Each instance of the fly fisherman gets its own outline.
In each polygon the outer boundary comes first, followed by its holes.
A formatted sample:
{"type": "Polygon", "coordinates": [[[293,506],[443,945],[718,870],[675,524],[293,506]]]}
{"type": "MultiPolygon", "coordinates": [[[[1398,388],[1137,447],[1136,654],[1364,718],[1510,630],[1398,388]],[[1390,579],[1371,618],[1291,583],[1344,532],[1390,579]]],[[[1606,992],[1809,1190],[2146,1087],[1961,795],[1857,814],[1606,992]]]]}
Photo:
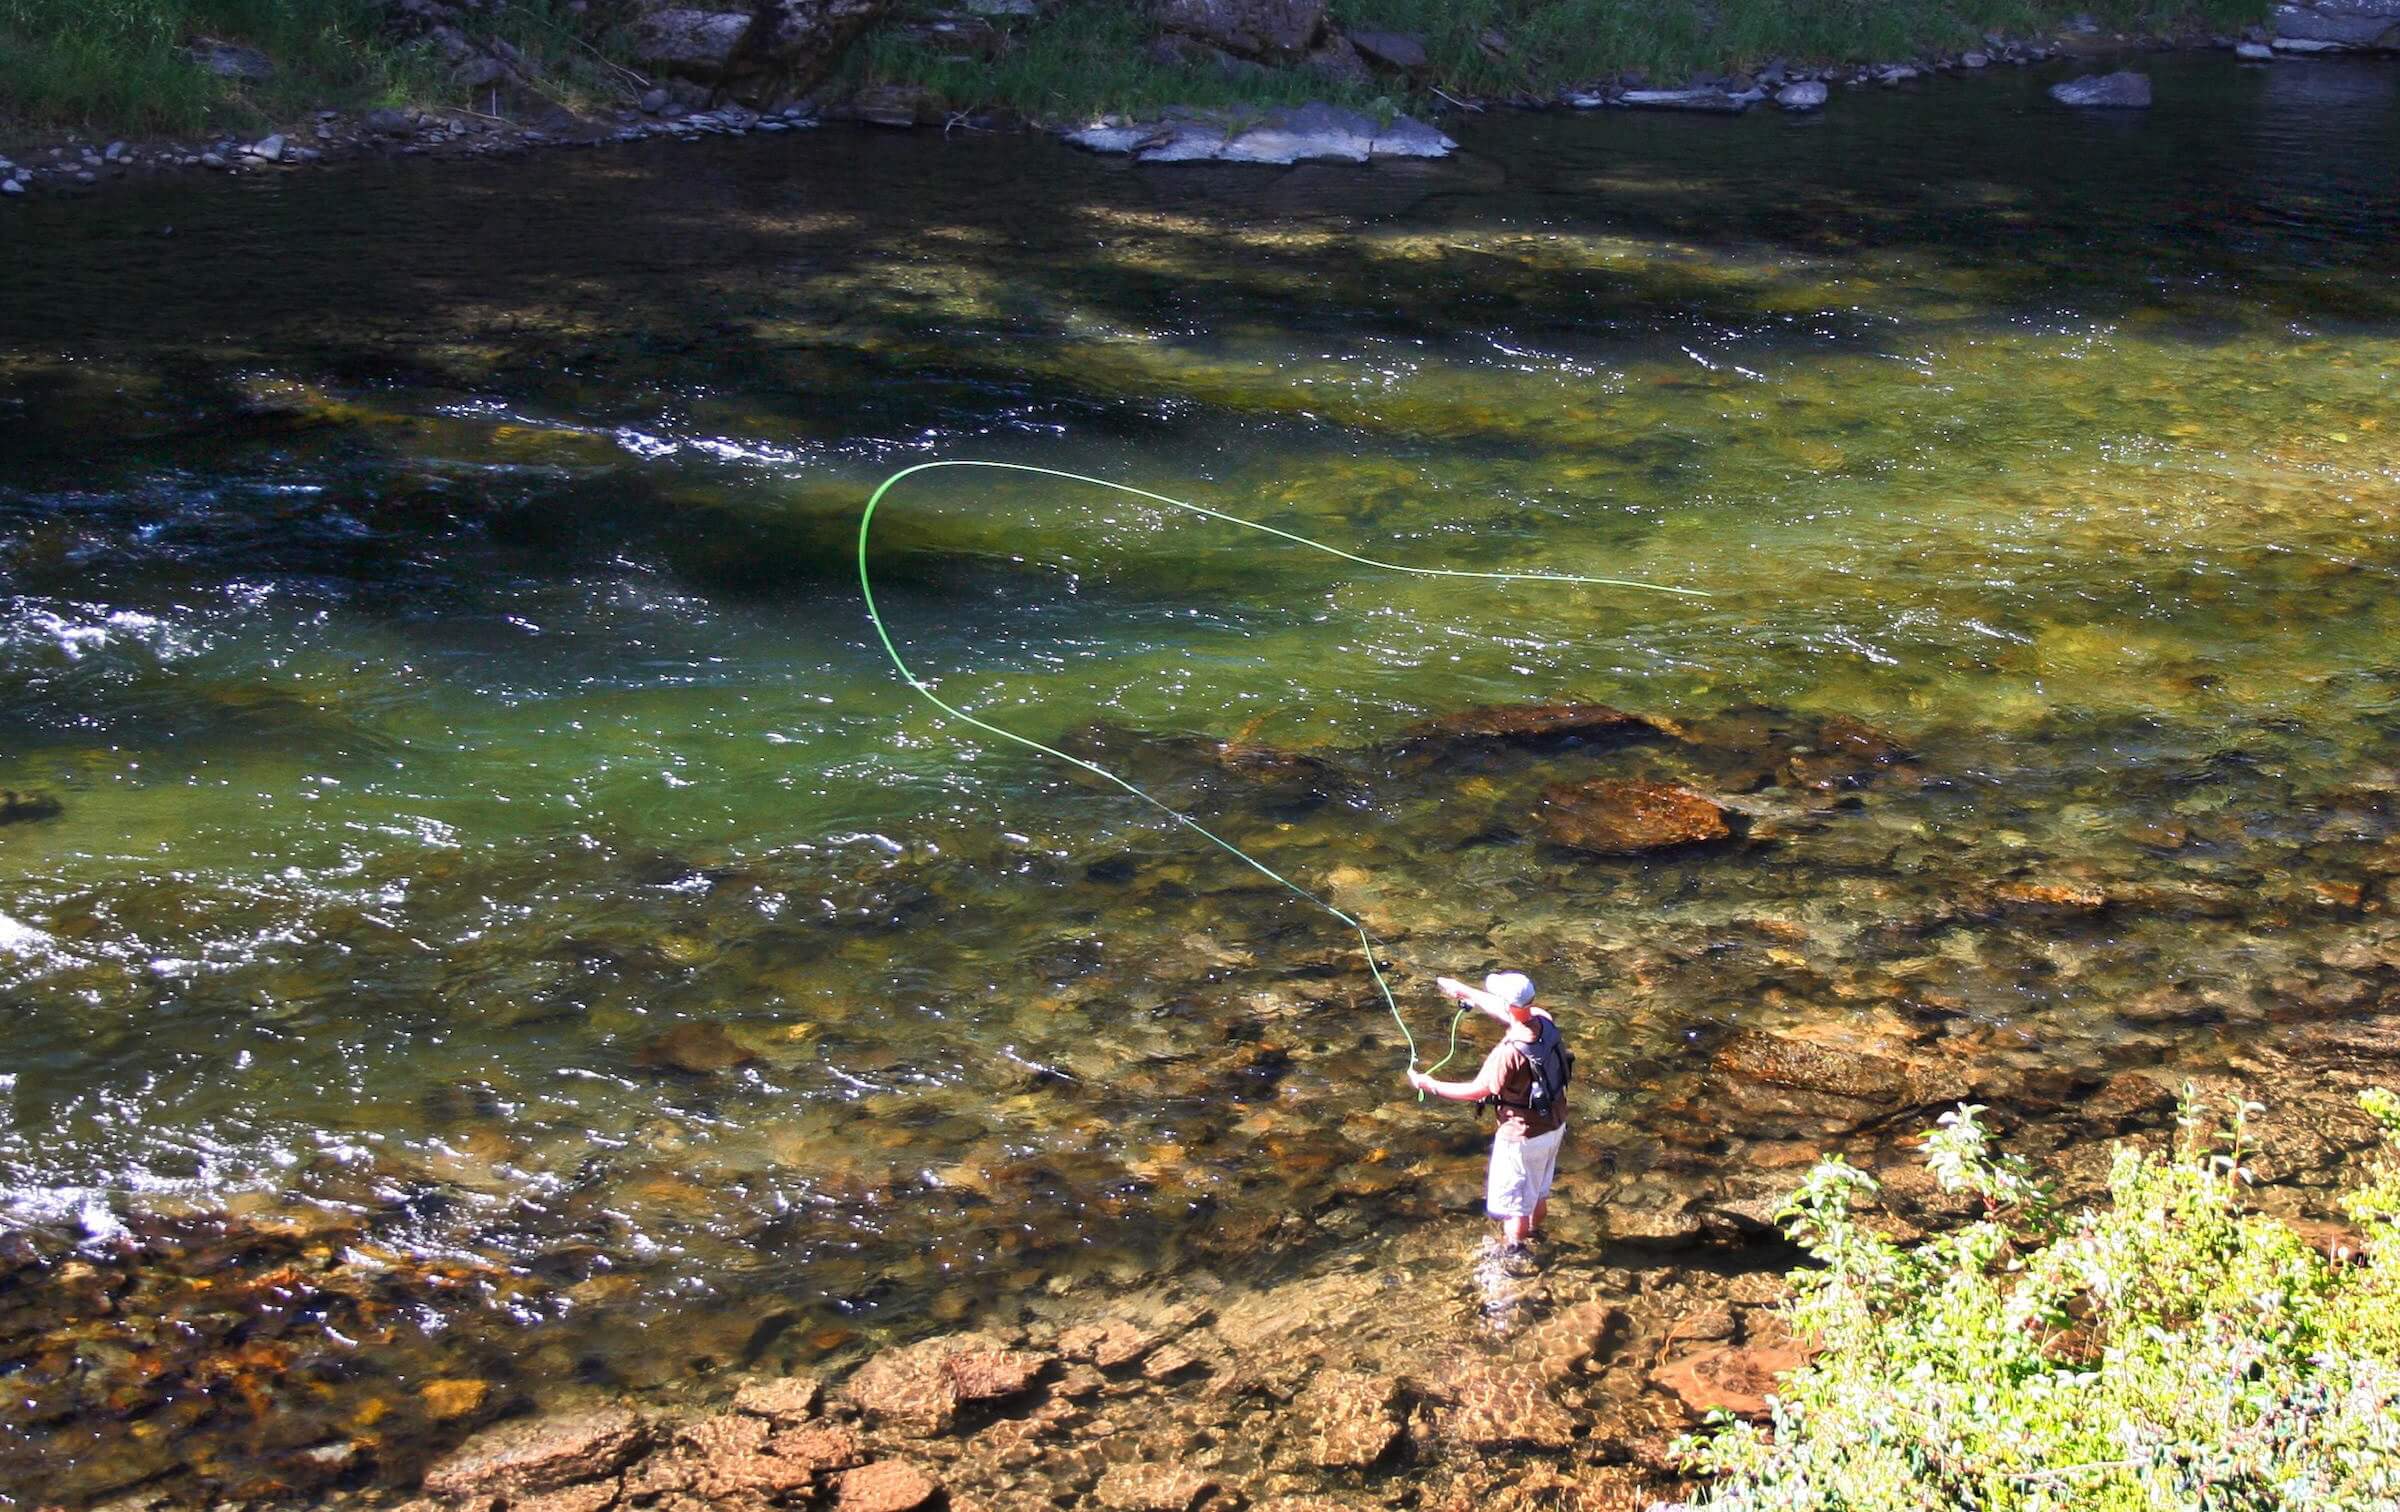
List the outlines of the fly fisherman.
{"type": "Polygon", "coordinates": [[[1472,1081],[1441,1081],[1411,1067],[1407,1079],[1415,1089],[1450,1100],[1481,1103],[1494,1107],[1498,1120],[1489,1166],[1486,1203],[1488,1215],[1501,1224],[1503,1241],[1512,1251],[1526,1248],[1544,1217],[1564,1131],[1564,1092],[1573,1064],[1550,1013],[1534,1005],[1535,985],[1523,973],[1503,972],[1488,976],[1481,990],[1447,977],[1436,979],[1439,990],[1453,1001],[1476,1008],[1500,1022],[1507,1030],[1472,1081]]]}

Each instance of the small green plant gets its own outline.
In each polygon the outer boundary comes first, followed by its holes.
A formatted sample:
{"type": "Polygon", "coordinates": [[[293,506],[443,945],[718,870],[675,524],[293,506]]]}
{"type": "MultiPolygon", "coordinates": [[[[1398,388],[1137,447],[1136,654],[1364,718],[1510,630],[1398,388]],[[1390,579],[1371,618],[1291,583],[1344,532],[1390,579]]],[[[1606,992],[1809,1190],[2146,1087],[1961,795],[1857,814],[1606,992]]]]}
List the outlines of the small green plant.
{"type": "Polygon", "coordinates": [[[1977,1221],[1906,1249],[1877,1236],[1853,1211],[1874,1180],[1835,1158],[1813,1168],[1784,1212],[1789,1231],[1818,1264],[1793,1276],[1792,1329],[1822,1351],[1783,1381],[1768,1425],[1719,1420],[1677,1448],[1708,1485],[1694,1506],[1737,1512],[1951,1508],[2156,1512],[2172,1509],[2388,1509],[2400,1505],[2400,1161],[2400,1098],[2375,1090],[2360,1101],[2383,1129],[2388,1149],[2344,1208],[2363,1231],[2360,1256],[2322,1257],[2284,1224],[2246,1208],[2249,1103],[2211,1131],[2187,1088],[2173,1149],[2157,1155],[2119,1148],[2106,1207],[2064,1215],[2019,1160],[1995,1154],[1973,1105],[1949,1113],[1926,1139],[1928,1167],[1945,1190],[1982,1199],[1977,1221]]]}

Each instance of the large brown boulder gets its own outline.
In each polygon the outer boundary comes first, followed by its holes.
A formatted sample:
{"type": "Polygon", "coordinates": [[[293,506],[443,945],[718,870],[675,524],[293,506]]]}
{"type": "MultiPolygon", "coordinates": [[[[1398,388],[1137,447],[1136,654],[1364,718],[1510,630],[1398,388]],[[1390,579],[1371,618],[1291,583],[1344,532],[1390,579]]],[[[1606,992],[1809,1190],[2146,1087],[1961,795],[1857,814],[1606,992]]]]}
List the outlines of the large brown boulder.
{"type": "Polygon", "coordinates": [[[424,1489],[435,1496],[515,1496],[547,1491],[608,1476],[623,1467],[644,1444],[644,1422],[629,1407],[611,1406],[502,1423],[473,1437],[425,1474],[424,1489]]]}
{"type": "Polygon", "coordinates": [[[1734,835],[1726,809],[1702,794],[1675,784],[1633,779],[1604,779],[1550,788],[1537,818],[1544,839],[1595,855],[1630,855],[1723,841],[1734,835]]]}
{"type": "Polygon", "coordinates": [[[890,0],[750,0],[746,5],[722,0],[696,5],[662,4],[651,0],[636,4],[626,30],[637,63],[645,68],[721,85],[746,77],[771,77],[792,88],[804,87],[820,77],[840,51],[889,6],[890,0]]]}
{"type": "Polygon", "coordinates": [[[1243,56],[1288,59],[1308,54],[1325,27],[1326,0],[1156,0],[1155,19],[1164,30],[1198,38],[1212,45],[1243,56]]]}

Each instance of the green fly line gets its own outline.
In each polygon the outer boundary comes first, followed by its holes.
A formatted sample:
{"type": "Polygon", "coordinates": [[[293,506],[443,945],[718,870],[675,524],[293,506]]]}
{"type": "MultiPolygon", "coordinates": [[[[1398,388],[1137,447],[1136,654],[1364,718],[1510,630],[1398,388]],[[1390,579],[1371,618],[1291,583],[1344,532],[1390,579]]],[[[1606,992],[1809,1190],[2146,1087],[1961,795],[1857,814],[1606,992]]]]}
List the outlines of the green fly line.
{"type": "MultiPolygon", "coordinates": [[[[1556,573],[1500,572],[1414,566],[1380,561],[1262,523],[1111,480],[1028,464],[961,459],[921,462],[892,473],[871,492],[860,517],[857,541],[859,579],[867,614],[884,652],[907,685],[944,714],[982,731],[1090,773],[1151,806],[1289,892],[1345,924],[1358,935],[1365,964],[1407,1046],[1411,1071],[1418,1066],[1418,1047],[1377,958],[1375,942],[1362,922],[1140,787],[1097,764],[984,720],[944,700],[905,662],[877,606],[869,568],[870,531],[877,508],[895,485],[916,474],[942,468],[977,468],[1038,475],[1099,487],[1268,535],[1348,561],[1378,569],[1420,576],[1508,582],[1543,582],[1622,587],[1690,597],[1708,597],[1702,591],[1623,579],[1556,573]]],[[[1449,1050],[1427,1070],[1437,1070],[1455,1056],[1463,1005],[1451,1020],[1449,1050]]]]}

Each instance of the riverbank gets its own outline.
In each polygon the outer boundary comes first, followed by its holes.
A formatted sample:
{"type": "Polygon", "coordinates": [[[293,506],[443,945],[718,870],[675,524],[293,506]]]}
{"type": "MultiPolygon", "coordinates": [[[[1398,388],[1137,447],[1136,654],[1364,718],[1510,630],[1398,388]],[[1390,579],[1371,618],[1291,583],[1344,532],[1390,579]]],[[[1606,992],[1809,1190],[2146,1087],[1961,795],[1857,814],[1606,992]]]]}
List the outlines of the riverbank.
{"type": "Polygon", "coordinates": [[[1867,7],[1828,16],[1762,0],[1701,15],[1634,13],[1611,0],[1427,8],[1411,0],[1280,0],[1258,12],[1192,0],[1153,11],[1117,4],[1004,0],[830,7],[816,22],[777,21],[730,12],[709,28],[635,5],[356,0],[305,25],[268,0],[121,0],[96,12],[26,8],[7,21],[10,63],[0,74],[0,196],[87,189],[162,172],[278,172],[381,155],[488,156],[538,148],[794,128],[823,117],[891,126],[1065,131],[1193,119],[1278,126],[1301,104],[1339,107],[1345,121],[1387,122],[1407,111],[1429,120],[1487,109],[1602,106],[1734,110],[1771,96],[1787,108],[1817,109],[1839,85],[1887,87],[1931,76],[2075,55],[2211,46],[2287,55],[2387,46],[2400,31],[2400,3],[2316,9],[2222,0],[2192,8],[1991,4],[1961,8],[1867,7]]]}

